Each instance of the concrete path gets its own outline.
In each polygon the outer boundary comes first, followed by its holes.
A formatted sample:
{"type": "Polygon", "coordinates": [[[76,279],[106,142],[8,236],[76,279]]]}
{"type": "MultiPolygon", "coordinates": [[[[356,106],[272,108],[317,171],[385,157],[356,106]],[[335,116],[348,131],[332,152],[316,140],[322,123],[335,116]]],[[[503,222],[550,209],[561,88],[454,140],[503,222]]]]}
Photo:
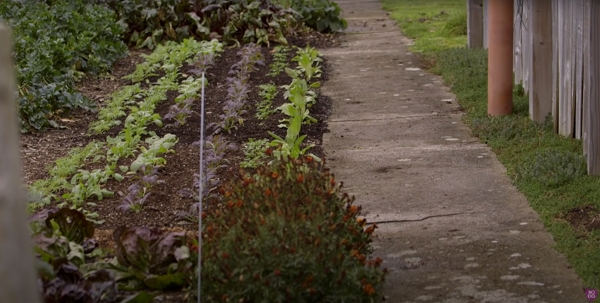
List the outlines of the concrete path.
{"type": "Polygon", "coordinates": [[[340,47],[321,51],[333,67],[330,79],[323,85],[322,92],[334,99],[334,108],[329,123],[330,132],[323,139],[329,163],[338,180],[344,180],[346,191],[354,195],[366,214],[368,221],[379,222],[374,254],[384,259],[383,265],[391,271],[386,281],[385,292],[389,302],[588,302],[582,290],[582,283],[563,256],[553,249],[555,243],[525,199],[511,184],[503,168],[489,148],[470,135],[470,131],[461,121],[461,113],[453,96],[438,77],[419,69],[416,57],[408,52],[407,40],[382,9],[378,1],[339,0],[349,27],[340,47]]]}

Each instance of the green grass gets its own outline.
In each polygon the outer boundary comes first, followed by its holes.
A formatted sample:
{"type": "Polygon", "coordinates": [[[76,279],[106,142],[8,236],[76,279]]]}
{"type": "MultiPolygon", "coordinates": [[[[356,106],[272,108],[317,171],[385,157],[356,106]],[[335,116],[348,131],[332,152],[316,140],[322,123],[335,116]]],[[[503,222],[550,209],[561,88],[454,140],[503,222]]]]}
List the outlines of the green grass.
{"type": "Polygon", "coordinates": [[[514,110],[512,115],[491,118],[487,114],[487,50],[472,50],[456,46],[447,31],[436,36],[444,28],[448,29],[445,24],[450,18],[415,24],[414,19],[419,16],[434,16],[442,10],[458,15],[466,9],[464,1],[428,1],[424,4],[416,5],[421,1],[393,0],[383,0],[385,8],[392,11],[392,17],[398,20],[401,27],[409,37],[416,38],[415,48],[435,62],[432,71],[442,75],[446,83],[456,95],[459,102],[466,112],[464,120],[471,128],[473,134],[489,145],[506,168],[513,183],[527,198],[530,204],[539,214],[548,231],[553,235],[558,250],[565,254],[587,287],[600,288],[600,231],[587,232],[582,229],[573,228],[564,218],[565,214],[576,208],[590,205],[600,210],[600,178],[586,175],[581,141],[554,134],[551,122],[541,123],[532,122],[528,115],[528,98],[519,85],[515,88],[513,98],[514,110]],[[438,39],[445,42],[434,46],[434,39],[438,39]]]}
{"type": "Polygon", "coordinates": [[[465,46],[467,42],[466,35],[466,2],[463,0],[438,0],[434,1],[414,0],[382,0],[384,9],[391,11],[391,17],[397,21],[404,34],[410,38],[418,38],[411,47],[411,50],[418,53],[427,53],[434,52],[453,47],[458,47],[465,46]]]}

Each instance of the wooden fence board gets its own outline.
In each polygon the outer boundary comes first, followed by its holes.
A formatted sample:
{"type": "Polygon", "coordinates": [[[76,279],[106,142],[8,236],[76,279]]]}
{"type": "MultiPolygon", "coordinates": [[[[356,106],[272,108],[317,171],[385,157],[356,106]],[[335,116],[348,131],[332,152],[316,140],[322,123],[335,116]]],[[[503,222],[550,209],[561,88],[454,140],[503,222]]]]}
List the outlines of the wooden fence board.
{"type": "Polygon", "coordinates": [[[574,49],[574,38],[573,1],[562,1],[561,4],[563,12],[563,28],[564,30],[563,41],[559,41],[559,46],[562,50],[561,55],[559,59],[561,63],[560,66],[559,73],[561,89],[559,103],[559,121],[558,130],[559,134],[566,136],[573,136],[573,100],[574,94],[573,85],[574,67],[573,69],[574,49]]]}
{"type": "Polygon", "coordinates": [[[587,132],[589,120],[587,113],[589,113],[590,107],[590,36],[591,0],[584,0],[583,32],[583,94],[582,101],[583,105],[582,124],[583,125],[582,130],[583,147],[584,155],[587,155],[589,137],[587,132]]]}
{"type": "Polygon", "coordinates": [[[468,40],[468,48],[483,48],[483,28],[483,0],[467,0],[467,11],[468,33],[467,32],[468,40]]]}
{"type": "Polygon", "coordinates": [[[531,74],[533,61],[532,58],[532,47],[533,49],[532,40],[531,17],[531,7],[533,0],[523,0],[523,12],[522,10],[523,19],[520,26],[522,27],[521,31],[522,35],[521,45],[522,49],[522,54],[521,58],[522,62],[522,84],[524,89],[526,93],[529,93],[531,89],[531,74]]]}
{"type": "Polygon", "coordinates": [[[560,0],[552,0],[552,33],[553,37],[552,50],[553,54],[552,67],[552,112],[553,122],[554,128],[557,133],[558,130],[558,103],[560,90],[559,79],[559,44],[562,40],[562,28],[559,27],[559,10],[560,0]]]}
{"type": "MultiPolygon", "coordinates": [[[[589,120],[586,124],[588,137],[589,141],[587,145],[587,155],[588,173],[592,175],[600,175],[600,119],[597,117],[600,117],[600,56],[597,55],[600,54],[600,18],[590,18],[590,76],[589,80],[590,86],[589,110],[587,114],[589,120]]],[[[600,16],[600,1],[595,0],[591,1],[590,10],[591,16],[600,16]]]]}
{"type": "Polygon", "coordinates": [[[483,0],[483,44],[485,49],[489,48],[488,47],[488,34],[487,29],[488,21],[487,23],[488,17],[488,6],[489,8],[488,1],[490,0],[483,0]]]}
{"type": "Polygon", "coordinates": [[[548,5],[547,0],[532,0],[530,8],[531,10],[531,16],[529,25],[532,33],[532,56],[531,60],[532,64],[531,81],[531,87],[529,95],[530,116],[534,121],[543,122],[546,116],[552,112],[552,70],[553,66],[552,61],[553,56],[552,51],[552,6],[548,5]]]}
{"type": "MultiPolygon", "coordinates": [[[[513,68],[514,74],[514,83],[518,85],[522,83],[523,79],[522,50],[522,31],[523,29],[521,25],[523,21],[522,15],[520,14],[520,10],[516,9],[514,11],[514,24],[513,28],[514,32],[513,38],[514,48],[513,54],[514,54],[513,68]]],[[[515,6],[516,6],[519,0],[514,0],[515,6]]]]}
{"type": "Polygon", "coordinates": [[[19,132],[17,118],[16,103],[13,96],[16,90],[15,77],[13,70],[11,43],[11,35],[8,27],[0,23],[0,156],[0,208],[0,302],[26,302],[36,303],[40,301],[34,266],[34,259],[29,230],[26,224],[26,207],[21,182],[22,183],[18,136],[19,132]]]}
{"type": "Polygon", "coordinates": [[[574,10],[574,17],[576,34],[575,37],[575,56],[574,81],[573,85],[575,98],[574,99],[574,137],[580,140],[582,131],[582,115],[583,75],[583,30],[584,0],[573,0],[574,10]]]}

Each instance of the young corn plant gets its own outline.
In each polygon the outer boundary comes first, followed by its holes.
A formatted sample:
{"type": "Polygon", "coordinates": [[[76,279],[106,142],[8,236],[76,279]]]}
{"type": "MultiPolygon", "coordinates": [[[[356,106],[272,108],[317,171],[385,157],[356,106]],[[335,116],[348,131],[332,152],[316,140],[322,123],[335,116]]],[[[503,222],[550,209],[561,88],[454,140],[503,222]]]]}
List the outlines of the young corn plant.
{"type": "Polygon", "coordinates": [[[313,123],[317,120],[310,116],[308,106],[312,102],[314,102],[315,94],[313,91],[309,91],[309,86],[304,79],[295,78],[289,86],[284,87],[288,90],[284,93],[284,97],[290,101],[277,108],[277,109],[290,118],[280,120],[285,123],[278,126],[287,128],[286,137],[282,138],[271,132],[268,133],[275,139],[271,142],[271,146],[275,146],[279,148],[274,152],[278,156],[289,156],[295,159],[302,155],[314,145],[310,145],[301,149],[302,143],[307,135],[300,136],[301,127],[303,123],[313,123]]]}
{"type": "Polygon", "coordinates": [[[322,70],[319,64],[323,61],[320,57],[320,53],[315,49],[309,46],[303,49],[298,47],[297,54],[292,60],[298,63],[297,70],[304,74],[306,81],[310,82],[313,78],[317,78],[321,77],[322,70]]]}

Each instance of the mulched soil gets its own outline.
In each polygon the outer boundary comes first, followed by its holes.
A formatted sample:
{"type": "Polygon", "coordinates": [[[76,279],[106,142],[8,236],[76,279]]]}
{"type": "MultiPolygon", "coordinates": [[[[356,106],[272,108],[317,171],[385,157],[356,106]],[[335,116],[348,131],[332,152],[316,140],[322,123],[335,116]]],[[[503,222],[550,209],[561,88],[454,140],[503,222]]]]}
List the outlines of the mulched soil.
{"type": "MultiPolygon", "coordinates": [[[[109,181],[105,187],[115,192],[115,196],[97,202],[97,207],[86,207],[89,211],[96,212],[104,223],[96,226],[95,237],[102,247],[113,248],[112,233],[118,226],[145,226],[167,230],[186,230],[192,233],[197,229],[196,225],[181,219],[180,214],[188,211],[196,201],[177,194],[180,189],[192,187],[194,173],[199,171],[199,146],[192,144],[200,139],[200,115],[192,115],[185,126],[167,128],[149,127],[160,136],[169,133],[176,135],[179,141],[174,148],[175,152],[165,156],[167,163],[159,172],[159,179],[165,182],[153,187],[151,196],[145,205],[144,210],[138,213],[121,211],[117,209],[131,182],[128,178],[122,182],[109,181]]],[[[48,168],[57,159],[67,155],[69,150],[75,147],[83,147],[93,140],[103,141],[107,135],[114,136],[120,130],[115,128],[100,136],[87,136],[88,124],[96,119],[96,114],[79,110],[59,118],[62,128],[24,134],[20,138],[24,178],[27,184],[48,177],[48,168]]],[[[266,131],[272,131],[281,136],[285,136],[285,130],[277,128],[278,120],[284,117],[280,114],[275,114],[265,121],[255,119],[256,105],[260,101],[258,85],[272,83],[278,86],[289,84],[292,79],[284,73],[274,77],[267,76],[272,58],[271,48],[262,47],[265,65],[260,66],[250,77],[251,92],[247,101],[248,107],[243,126],[229,134],[225,134],[227,140],[238,145],[238,149],[225,155],[231,165],[219,172],[219,178],[225,180],[239,171],[239,164],[243,157],[241,145],[250,138],[261,139],[271,139],[266,131]]],[[[109,97],[111,93],[131,83],[121,78],[135,70],[135,66],[143,61],[141,54],[150,52],[146,50],[135,50],[131,49],[129,56],[115,63],[111,75],[99,78],[84,78],[79,85],[79,89],[84,95],[102,105],[109,97]]],[[[226,48],[206,75],[210,84],[206,89],[206,125],[218,121],[218,117],[222,112],[222,102],[226,95],[226,81],[231,65],[240,60],[237,56],[238,48],[226,48]]],[[[311,115],[320,122],[303,127],[303,133],[308,135],[307,141],[317,146],[310,151],[318,156],[325,156],[320,146],[323,133],[327,131],[327,119],[332,104],[327,96],[319,95],[315,106],[311,107],[311,115]]],[[[287,38],[291,45],[303,47],[309,45],[319,48],[330,47],[339,44],[339,37],[314,33],[304,33],[287,38]]],[[[168,100],[158,106],[156,112],[164,116],[176,96],[175,92],[170,92],[168,100]]],[[[272,107],[276,107],[284,103],[283,95],[280,89],[272,107]]],[[[324,72],[321,81],[327,79],[327,62],[323,63],[324,72]]],[[[195,111],[200,112],[200,106],[197,101],[195,111]]],[[[289,60],[294,55],[290,51],[289,60]]],[[[128,164],[134,159],[127,159],[128,164]]]]}
{"type": "Polygon", "coordinates": [[[583,234],[586,234],[595,230],[600,230],[600,211],[592,206],[588,205],[586,206],[578,207],[571,210],[564,215],[563,219],[570,223],[574,228],[574,229],[579,231],[583,234]]]}

